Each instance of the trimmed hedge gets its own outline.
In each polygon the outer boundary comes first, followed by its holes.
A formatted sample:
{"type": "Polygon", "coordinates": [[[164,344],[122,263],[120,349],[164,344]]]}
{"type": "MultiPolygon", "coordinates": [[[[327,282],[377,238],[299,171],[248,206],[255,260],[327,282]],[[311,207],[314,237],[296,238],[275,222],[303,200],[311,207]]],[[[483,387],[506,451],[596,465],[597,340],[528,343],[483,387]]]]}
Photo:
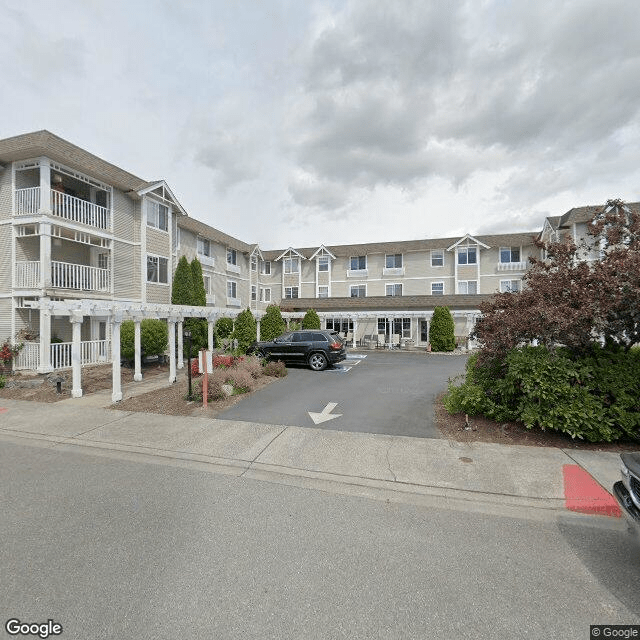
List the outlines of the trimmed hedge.
{"type": "Polygon", "coordinates": [[[237,317],[235,321],[235,328],[232,336],[238,341],[238,349],[245,354],[248,348],[257,338],[257,324],[253,315],[249,309],[244,309],[237,317]]]}
{"type": "Polygon", "coordinates": [[[302,324],[302,329],[321,329],[321,322],[319,317],[316,311],[310,308],[306,313],[303,319],[302,324]]]}
{"type": "MultiPolygon", "coordinates": [[[[167,323],[161,320],[153,319],[145,319],[141,321],[141,348],[143,356],[162,355],[166,351],[168,344],[168,330],[167,323]]],[[[135,356],[135,330],[134,321],[128,320],[121,324],[120,334],[121,356],[128,360],[133,360],[135,356]]]]}
{"type": "Polygon", "coordinates": [[[271,305],[267,307],[266,312],[260,323],[260,331],[261,341],[270,341],[285,332],[286,326],[284,319],[282,317],[280,309],[277,305],[271,305]]]}

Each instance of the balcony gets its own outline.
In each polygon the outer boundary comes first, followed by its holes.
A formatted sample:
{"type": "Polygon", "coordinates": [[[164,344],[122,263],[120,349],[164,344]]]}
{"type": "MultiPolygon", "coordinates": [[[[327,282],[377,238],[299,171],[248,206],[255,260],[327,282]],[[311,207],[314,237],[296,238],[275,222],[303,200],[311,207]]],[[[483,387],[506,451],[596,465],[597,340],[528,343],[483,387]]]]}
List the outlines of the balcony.
{"type": "Polygon", "coordinates": [[[227,295],[227,306],[238,307],[242,306],[241,305],[241,300],[240,298],[236,298],[228,297],[227,295]]]}
{"type": "Polygon", "coordinates": [[[383,270],[383,275],[386,276],[404,276],[405,272],[405,271],[404,267],[384,267],[383,270]]]}
{"type": "Polygon", "coordinates": [[[364,278],[368,277],[368,269],[364,268],[366,269],[348,269],[347,272],[347,278],[364,278]]]}
{"type": "MultiPolygon", "coordinates": [[[[108,293],[110,289],[110,270],[95,267],[56,261],[51,262],[51,286],[55,288],[68,289],[80,291],[91,291],[108,293]]],[[[14,288],[26,288],[30,289],[42,287],[41,278],[41,266],[39,261],[20,261],[16,263],[14,288]]]]}
{"type": "Polygon", "coordinates": [[[527,268],[527,262],[498,262],[497,267],[497,271],[525,271],[527,268]]]}
{"type": "MultiPolygon", "coordinates": [[[[51,212],[54,216],[107,231],[110,227],[110,213],[108,208],[96,204],[68,194],[51,189],[51,212]]],[[[15,212],[17,216],[35,215],[39,213],[40,207],[40,186],[15,190],[15,212]]]]}

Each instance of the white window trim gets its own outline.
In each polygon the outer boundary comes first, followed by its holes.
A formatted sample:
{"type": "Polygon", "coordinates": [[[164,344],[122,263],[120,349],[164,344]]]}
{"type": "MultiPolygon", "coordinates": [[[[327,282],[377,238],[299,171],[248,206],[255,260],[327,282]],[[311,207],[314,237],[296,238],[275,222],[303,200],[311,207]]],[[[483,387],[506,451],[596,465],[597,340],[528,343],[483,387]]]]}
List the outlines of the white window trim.
{"type": "Polygon", "coordinates": [[[317,269],[318,273],[329,273],[330,271],[330,257],[326,255],[322,255],[324,256],[318,256],[317,259],[317,269]],[[324,269],[320,269],[320,265],[321,261],[325,261],[326,259],[326,262],[327,268],[323,270],[324,269]]]}
{"type": "Polygon", "coordinates": [[[479,253],[477,245],[458,247],[456,253],[456,261],[458,265],[463,266],[474,266],[479,264],[479,253]],[[468,249],[475,249],[475,261],[470,263],[468,260],[468,249]],[[460,254],[467,254],[467,262],[463,263],[460,262],[460,254]]]}
{"type": "Polygon", "coordinates": [[[388,284],[386,281],[385,286],[385,297],[400,297],[404,296],[403,283],[393,283],[389,282],[388,284]],[[387,287],[396,287],[399,286],[401,291],[400,295],[389,295],[387,292],[387,287]]]}
{"type": "Polygon", "coordinates": [[[157,202],[157,201],[150,198],[145,198],[147,212],[146,223],[148,227],[153,228],[161,232],[168,234],[171,223],[171,207],[165,204],[157,202]],[[167,215],[166,219],[167,225],[167,229],[164,229],[159,226],[160,219],[159,210],[159,206],[164,206],[167,210],[167,215]],[[149,214],[153,211],[156,212],[156,224],[154,224],[152,219],[149,214]]]}
{"type": "Polygon", "coordinates": [[[271,261],[262,261],[261,270],[261,274],[264,275],[272,275],[271,266],[271,261]],[[266,268],[266,265],[269,265],[269,269],[267,272],[266,268]]]}
{"type": "Polygon", "coordinates": [[[445,257],[445,250],[441,249],[442,250],[431,250],[430,253],[430,264],[432,268],[440,269],[444,267],[445,257]],[[435,265],[433,264],[434,254],[439,254],[442,259],[442,264],[440,265],[435,265]]]}
{"type": "Polygon", "coordinates": [[[285,286],[284,289],[284,294],[285,294],[283,299],[299,299],[300,290],[300,286],[289,285],[291,286],[285,286]],[[292,289],[297,289],[297,291],[298,295],[294,298],[293,296],[287,296],[287,289],[290,289],[292,294],[293,293],[292,289]]]}
{"type": "Polygon", "coordinates": [[[434,281],[436,282],[431,282],[431,295],[444,295],[444,289],[445,285],[444,281],[434,281]],[[439,285],[437,284],[442,285],[442,294],[438,293],[434,293],[434,288],[433,290],[434,285],[439,285]]]}
{"type": "Polygon", "coordinates": [[[349,296],[350,298],[355,297],[367,297],[367,284],[365,283],[361,283],[359,284],[351,284],[349,290],[349,296]],[[364,296],[351,296],[353,288],[361,288],[359,287],[364,287],[364,296]]]}
{"type": "Polygon", "coordinates": [[[318,285],[318,287],[316,297],[319,298],[326,298],[330,297],[330,286],[328,285],[318,285]],[[326,288],[327,290],[327,296],[321,296],[320,293],[320,289],[322,288],[326,288]]]}
{"type": "Polygon", "coordinates": [[[271,288],[269,287],[261,287],[260,290],[260,302],[271,302],[271,288]],[[267,291],[268,293],[268,300],[266,295],[266,293],[267,291]]]}
{"type": "Polygon", "coordinates": [[[150,284],[164,286],[170,286],[170,280],[169,267],[170,265],[168,257],[150,253],[146,253],[145,266],[145,278],[146,284],[150,284]],[[148,280],[148,276],[147,263],[149,257],[158,259],[158,279],[160,276],[160,259],[166,260],[167,264],[167,282],[153,281],[148,280]]]}
{"type": "Polygon", "coordinates": [[[300,274],[300,258],[296,256],[297,257],[289,257],[283,259],[283,273],[287,275],[300,274]],[[297,266],[296,271],[291,270],[292,264],[295,259],[297,266]],[[288,271],[287,266],[290,266],[289,270],[288,271]]]}
{"type": "Polygon", "coordinates": [[[502,264],[517,264],[522,263],[522,247],[501,246],[499,249],[499,262],[502,264]],[[517,248],[519,251],[520,259],[514,261],[511,256],[512,248],[517,248]],[[502,261],[502,250],[509,250],[510,257],[510,261],[502,261]]]}
{"type": "Polygon", "coordinates": [[[514,291],[513,290],[507,291],[511,293],[516,292],[520,292],[522,289],[522,283],[521,279],[513,278],[515,279],[502,279],[500,280],[499,291],[504,293],[503,289],[503,283],[508,283],[517,282],[518,284],[518,289],[514,291]]]}
{"type": "Polygon", "coordinates": [[[479,285],[478,280],[464,280],[462,281],[457,281],[456,285],[457,293],[461,295],[460,289],[460,285],[463,284],[463,283],[467,285],[467,292],[462,294],[463,295],[477,295],[479,292],[479,285]],[[471,283],[469,282],[474,282],[476,286],[476,292],[474,293],[468,293],[468,283],[471,283]]]}

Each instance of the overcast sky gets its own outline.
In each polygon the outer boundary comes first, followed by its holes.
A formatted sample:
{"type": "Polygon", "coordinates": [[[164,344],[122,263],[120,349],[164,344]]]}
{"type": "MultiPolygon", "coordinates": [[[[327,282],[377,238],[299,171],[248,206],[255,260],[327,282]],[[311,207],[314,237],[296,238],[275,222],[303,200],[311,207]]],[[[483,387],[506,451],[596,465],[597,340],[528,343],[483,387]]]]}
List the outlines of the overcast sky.
{"type": "Polygon", "coordinates": [[[145,179],[165,179],[190,215],[248,242],[257,242],[265,249],[532,230],[539,229],[546,215],[560,215],[574,206],[602,203],[613,196],[637,202],[640,179],[640,13],[637,0],[474,0],[469,2],[384,0],[235,0],[81,0],[0,0],[0,57],[1,61],[0,138],[44,128],[145,179]]]}

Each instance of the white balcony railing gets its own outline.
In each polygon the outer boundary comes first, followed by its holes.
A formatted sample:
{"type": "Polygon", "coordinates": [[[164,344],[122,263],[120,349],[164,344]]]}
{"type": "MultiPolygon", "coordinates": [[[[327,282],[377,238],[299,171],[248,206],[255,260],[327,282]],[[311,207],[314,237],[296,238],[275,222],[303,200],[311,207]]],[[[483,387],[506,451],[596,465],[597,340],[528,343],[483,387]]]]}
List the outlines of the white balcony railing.
{"type": "Polygon", "coordinates": [[[40,345],[36,342],[25,342],[23,346],[15,360],[15,370],[37,370],[39,366],[39,351],[40,345]]]}
{"type": "MultiPolygon", "coordinates": [[[[94,340],[80,342],[81,358],[81,364],[83,365],[104,363],[110,360],[110,342],[106,340],[94,340]]],[[[72,364],[72,342],[52,343],[50,352],[51,362],[51,366],[55,369],[71,368],[72,364]]]]}
{"type": "Polygon", "coordinates": [[[398,276],[404,276],[405,271],[404,267],[384,267],[383,270],[383,275],[398,276]]]}
{"type": "Polygon", "coordinates": [[[77,222],[102,229],[108,229],[110,226],[110,217],[108,208],[53,190],[51,192],[51,203],[53,215],[75,222],[77,222]]]}
{"type": "Polygon", "coordinates": [[[368,275],[368,269],[348,269],[347,272],[347,277],[350,278],[360,278],[367,277],[368,275]]]}
{"type": "Polygon", "coordinates": [[[41,287],[40,274],[40,261],[17,261],[16,265],[14,283],[14,287],[19,288],[27,288],[32,289],[41,287]]]}
{"type": "Polygon", "coordinates": [[[110,288],[110,273],[108,269],[103,269],[91,266],[52,261],[51,267],[52,275],[52,286],[55,288],[71,289],[85,291],[90,291],[109,292],[110,288]]]}
{"type": "Polygon", "coordinates": [[[38,213],[40,206],[40,187],[29,187],[31,188],[16,189],[15,194],[15,211],[16,215],[30,215],[38,213]]]}
{"type": "Polygon", "coordinates": [[[241,307],[241,299],[239,298],[232,298],[227,296],[227,306],[241,307]]]}
{"type": "MultiPolygon", "coordinates": [[[[79,223],[105,230],[110,229],[110,213],[108,208],[55,190],[51,190],[51,204],[52,214],[70,221],[79,223]]],[[[40,207],[40,187],[31,187],[15,190],[15,211],[17,216],[38,214],[40,207]]]]}
{"type": "Polygon", "coordinates": [[[497,267],[497,271],[525,271],[527,268],[527,262],[498,262],[497,267]]]}

